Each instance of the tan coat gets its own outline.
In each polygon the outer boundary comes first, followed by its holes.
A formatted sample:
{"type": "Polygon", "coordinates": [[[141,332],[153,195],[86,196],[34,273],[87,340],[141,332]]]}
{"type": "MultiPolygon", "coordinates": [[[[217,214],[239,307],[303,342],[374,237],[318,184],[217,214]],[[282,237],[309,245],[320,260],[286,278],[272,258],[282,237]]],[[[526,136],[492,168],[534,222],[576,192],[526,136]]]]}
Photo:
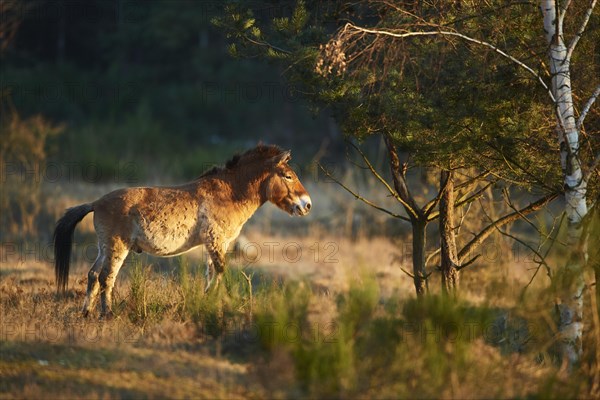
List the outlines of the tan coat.
{"type": "Polygon", "coordinates": [[[233,158],[222,168],[214,168],[191,182],[179,186],[159,187],[144,187],[120,189],[107,194],[96,201],[69,209],[58,222],[54,235],[55,249],[55,269],[59,291],[65,291],[68,280],[70,252],[73,232],[77,223],[89,212],[94,212],[94,225],[98,238],[99,254],[88,275],[88,290],[82,313],[86,316],[92,308],[99,290],[101,294],[102,315],[110,315],[112,289],[119,270],[129,251],[142,252],[165,257],[181,254],[201,245],[205,245],[209,254],[206,290],[210,287],[216,273],[217,285],[225,268],[225,254],[229,245],[239,234],[244,224],[263,203],[269,201],[290,214],[301,216],[308,214],[311,207],[310,197],[294,172],[289,166],[290,153],[275,146],[259,146],[233,158]]]}

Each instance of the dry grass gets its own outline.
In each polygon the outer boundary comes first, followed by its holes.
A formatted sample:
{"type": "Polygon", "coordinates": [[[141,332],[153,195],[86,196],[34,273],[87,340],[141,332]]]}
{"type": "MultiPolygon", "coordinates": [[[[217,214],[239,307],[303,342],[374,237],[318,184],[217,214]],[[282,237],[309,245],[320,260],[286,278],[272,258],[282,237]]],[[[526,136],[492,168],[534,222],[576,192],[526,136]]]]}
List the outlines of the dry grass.
{"type": "MultiPolygon", "coordinates": [[[[244,256],[233,257],[231,270],[220,292],[206,296],[201,293],[202,271],[194,267],[201,255],[159,266],[139,256],[129,263],[118,283],[115,298],[116,319],[109,321],[83,320],[79,313],[84,294],[86,265],[78,262],[73,273],[67,298],[55,299],[51,267],[45,262],[3,262],[0,277],[0,306],[1,332],[0,389],[3,398],[75,397],[130,398],[146,397],[193,398],[286,397],[443,397],[460,398],[521,397],[535,394],[554,397],[584,395],[586,389],[562,378],[549,359],[540,360],[540,354],[547,354],[546,337],[538,336],[534,345],[526,341],[527,332],[513,326],[521,317],[514,301],[511,315],[480,301],[480,293],[467,294],[459,309],[435,301],[421,306],[412,298],[412,281],[394,265],[394,246],[384,238],[354,242],[343,239],[330,239],[338,244],[337,263],[315,262],[314,253],[293,263],[286,262],[291,256],[274,250],[272,259],[263,257],[273,246],[273,239],[252,231],[247,236],[264,254],[249,266],[244,256]],[[442,324],[458,324],[462,335],[473,326],[480,330],[460,341],[448,340],[442,324]],[[483,334],[480,328],[506,322],[504,330],[483,334]],[[251,299],[240,267],[251,277],[254,291],[251,299]],[[361,254],[373,254],[368,261],[361,254]]],[[[315,243],[309,239],[287,237],[282,243],[293,243],[304,251],[315,243]]],[[[494,278],[495,267],[476,274],[502,283],[504,271],[494,278]]],[[[494,291],[498,284],[490,284],[483,292],[494,291]]]]}
{"type": "Polygon", "coordinates": [[[135,397],[191,397],[205,398],[224,397],[231,398],[248,397],[252,386],[248,381],[246,362],[233,362],[219,353],[216,342],[203,335],[192,321],[180,318],[178,309],[181,299],[175,285],[171,283],[167,292],[161,292],[160,277],[144,282],[147,298],[136,298],[128,282],[120,287],[117,303],[118,315],[114,320],[99,322],[96,318],[82,319],[79,312],[84,291],[84,281],[74,282],[66,298],[56,298],[48,266],[23,266],[9,271],[3,267],[0,282],[1,301],[0,305],[1,331],[0,391],[3,397],[28,398],[55,397],[99,397],[112,398],[135,397]],[[140,308],[163,300],[164,315],[158,316],[140,308]]]}
{"type": "MultiPolygon", "coordinates": [[[[553,303],[542,272],[522,297],[523,290],[537,265],[521,255],[516,257],[510,246],[500,240],[488,257],[464,272],[460,300],[454,304],[438,296],[439,274],[433,273],[429,284],[433,296],[416,302],[411,278],[399,268],[410,269],[410,244],[406,235],[398,234],[394,240],[370,236],[353,225],[355,208],[334,227],[322,224],[329,216],[322,210],[298,228],[295,221],[266,207],[253,220],[237,250],[231,253],[229,273],[218,291],[203,295],[203,251],[199,251],[170,260],[131,255],[118,278],[114,299],[115,320],[105,321],[80,316],[89,264],[95,258],[91,218],[86,218],[78,228],[68,296],[56,299],[48,234],[40,235],[40,242],[3,243],[0,266],[0,398],[166,398],[360,397],[375,398],[543,398],[586,397],[590,392],[592,360],[568,380],[554,363],[552,321],[548,305],[553,303]]],[[[67,206],[91,200],[109,188],[68,190],[68,195],[55,188],[46,188],[47,215],[56,216],[67,206]]]]}

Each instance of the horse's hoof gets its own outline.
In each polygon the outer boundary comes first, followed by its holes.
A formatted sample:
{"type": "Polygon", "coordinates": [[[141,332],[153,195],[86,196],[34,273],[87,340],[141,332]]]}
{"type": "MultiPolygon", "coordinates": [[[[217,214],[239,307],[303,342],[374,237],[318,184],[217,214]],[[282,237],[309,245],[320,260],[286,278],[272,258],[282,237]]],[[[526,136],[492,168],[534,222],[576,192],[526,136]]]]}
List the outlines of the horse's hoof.
{"type": "Polygon", "coordinates": [[[89,314],[89,311],[87,310],[83,310],[82,313],[82,317],[84,318],[88,318],[89,314]]]}

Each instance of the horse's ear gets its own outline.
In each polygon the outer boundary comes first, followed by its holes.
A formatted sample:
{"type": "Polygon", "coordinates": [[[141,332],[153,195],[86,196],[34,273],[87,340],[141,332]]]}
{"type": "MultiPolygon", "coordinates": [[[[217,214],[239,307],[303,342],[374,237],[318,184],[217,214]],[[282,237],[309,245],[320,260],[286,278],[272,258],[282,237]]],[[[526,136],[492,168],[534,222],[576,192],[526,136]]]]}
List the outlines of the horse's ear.
{"type": "Polygon", "coordinates": [[[291,159],[291,151],[287,150],[289,151],[285,151],[278,155],[273,157],[270,161],[275,165],[280,165],[288,163],[291,159]]]}

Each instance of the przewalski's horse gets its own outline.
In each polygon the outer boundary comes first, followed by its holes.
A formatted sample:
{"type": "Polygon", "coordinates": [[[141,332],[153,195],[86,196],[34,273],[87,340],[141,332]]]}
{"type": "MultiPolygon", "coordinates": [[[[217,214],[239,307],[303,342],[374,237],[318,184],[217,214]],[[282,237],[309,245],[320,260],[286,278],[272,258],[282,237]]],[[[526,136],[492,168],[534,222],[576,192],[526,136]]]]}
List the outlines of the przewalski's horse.
{"type": "Polygon", "coordinates": [[[213,168],[191,182],[179,186],[130,188],[113,191],[93,202],[71,208],[58,220],[54,235],[55,273],[59,292],[65,292],[68,284],[70,254],[75,226],[90,212],[94,212],[94,225],[98,239],[98,255],[88,274],[87,294],[83,307],[83,315],[87,316],[92,309],[99,291],[101,299],[101,316],[111,316],[112,290],[119,270],[130,251],[166,257],[178,255],[204,244],[209,254],[206,272],[207,280],[205,291],[209,289],[216,275],[215,287],[219,284],[225,265],[225,255],[229,245],[239,234],[243,225],[263,203],[269,201],[291,215],[303,216],[309,213],[311,206],[311,199],[295,173],[288,164],[291,156],[289,151],[283,151],[277,146],[260,145],[226,162],[226,167],[213,168]]]}

